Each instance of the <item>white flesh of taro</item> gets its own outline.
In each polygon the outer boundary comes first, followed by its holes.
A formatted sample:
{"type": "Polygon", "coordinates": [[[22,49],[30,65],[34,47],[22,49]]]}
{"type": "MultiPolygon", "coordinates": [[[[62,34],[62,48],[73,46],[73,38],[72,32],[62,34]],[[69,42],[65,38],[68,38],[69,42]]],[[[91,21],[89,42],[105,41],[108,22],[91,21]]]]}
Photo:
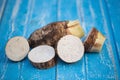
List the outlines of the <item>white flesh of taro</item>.
{"type": "Polygon", "coordinates": [[[58,41],[57,50],[58,56],[64,61],[68,63],[71,63],[79,61],[83,56],[84,52],[84,47],[81,40],[77,37],[72,35],[67,35],[63,37],[58,41]]]}
{"type": "Polygon", "coordinates": [[[7,57],[11,60],[14,61],[19,61],[25,58],[29,50],[29,45],[27,40],[23,37],[18,36],[18,37],[11,38],[8,42],[5,49],[7,57]]]}

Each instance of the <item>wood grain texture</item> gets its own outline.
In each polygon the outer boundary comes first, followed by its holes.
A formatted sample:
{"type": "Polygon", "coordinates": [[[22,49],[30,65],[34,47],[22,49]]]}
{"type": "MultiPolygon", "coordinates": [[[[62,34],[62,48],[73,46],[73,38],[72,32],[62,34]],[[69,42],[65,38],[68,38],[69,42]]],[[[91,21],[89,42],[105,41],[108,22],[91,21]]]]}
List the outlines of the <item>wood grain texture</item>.
{"type": "Polygon", "coordinates": [[[53,1],[45,0],[0,0],[0,80],[120,80],[120,42],[119,33],[120,29],[119,25],[120,21],[120,8],[119,10],[120,5],[119,0],[98,0],[94,1],[90,0],[51,0],[53,1]],[[96,27],[101,33],[105,35],[106,39],[105,43],[101,52],[99,53],[85,53],[84,57],[79,61],[73,64],[67,64],[62,61],[58,58],[58,64],[55,66],[49,69],[44,70],[40,70],[33,67],[29,62],[27,57],[23,60],[20,62],[15,63],[11,61],[6,57],[4,49],[7,42],[11,37],[18,36],[23,36],[27,39],[33,31],[51,22],[65,20],[75,20],[75,18],[79,20],[85,32],[85,37],[82,38],[83,41],[92,27],[96,27]]]}
{"type": "Polygon", "coordinates": [[[110,24],[109,20],[107,16],[107,12],[106,14],[105,9],[103,1],[95,1],[97,2],[89,1],[81,1],[81,6],[82,4],[81,8],[83,8],[82,10],[83,16],[83,20],[85,24],[86,30],[84,30],[88,32],[94,25],[100,32],[101,32],[106,36],[106,40],[102,50],[99,54],[95,53],[91,54],[85,54],[86,66],[86,71],[87,79],[92,79],[90,80],[94,79],[98,80],[99,79],[117,79],[115,80],[119,79],[119,65],[116,55],[117,53],[115,51],[114,44],[112,43],[112,39],[114,38],[110,38],[112,34],[111,35],[111,31],[109,27],[111,27],[110,24]],[[94,62],[95,64],[95,65],[93,64],[94,62]]]}
{"type": "Polygon", "coordinates": [[[6,5],[7,1],[5,0],[0,0],[0,21],[1,23],[2,16],[3,16],[6,5]]]}
{"type": "MultiPolygon", "coordinates": [[[[73,64],[69,64],[65,63],[59,59],[58,61],[57,68],[57,74],[56,79],[59,80],[75,80],[73,79],[78,80],[84,80],[85,78],[85,71],[84,56],[81,60],[73,64]]],[[[59,0],[58,3],[58,20],[69,20],[80,19],[78,18],[77,7],[77,2],[75,0],[71,0],[69,3],[69,0],[59,0]],[[69,4],[69,6],[65,6],[67,5],[69,4]]]]}
{"type": "MultiPolygon", "coordinates": [[[[27,11],[27,15],[29,16],[25,17],[28,19],[26,26],[25,24],[26,30],[25,28],[26,32],[24,34],[26,35],[24,35],[27,39],[33,31],[45,25],[50,22],[56,21],[56,2],[55,0],[52,2],[50,2],[47,0],[42,1],[44,0],[33,1],[35,0],[29,0],[28,2],[27,11]],[[47,3],[45,2],[49,2],[49,4],[47,3]]],[[[27,79],[34,80],[38,80],[36,79],[43,80],[55,80],[55,77],[56,73],[55,68],[56,66],[53,67],[49,69],[43,70],[37,69],[32,66],[28,60],[27,58],[26,60],[22,62],[21,67],[21,72],[20,79],[27,80],[27,79]]]]}
{"type": "Polygon", "coordinates": [[[115,1],[111,0],[104,0],[105,4],[106,2],[106,7],[108,11],[108,15],[110,19],[111,25],[112,33],[114,36],[113,35],[114,39],[115,43],[114,41],[116,49],[119,57],[119,62],[120,60],[120,39],[118,35],[120,34],[119,30],[120,32],[119,22],[120,24],[120,18],[119,13],[120,15],[120,8],[119,10],[120,5],[119,0],[113,0],[115,1]]]}
{"type": "Polygon", "coordinates": [[[4,14],[2,18],[3,18],[0,25],[1,26],[0,29],[1,30],[0,33],[1,38],[0,45],[1,48],[0,53],[1,51],[0,58],[1,56],[0,60],[1,58],[0,63],[0,79],[2,80],[6,80],[11,78],[12,79],[18,79],[19,70],[18,69],[18,63],[14,63],[13,65],[13,62],[9,61],[7,57],[5,55],[5,51],[4,51],[7,40],[12,37],[13,32],[14,34],[14,28],[13,30],[14,26],[12,24],[14,23],[15,17],[13,15],[14,9],[15,11],[14,7],[16,3],[17,2],[12,2],[8,1],[7,4],[11,4],[11,6],[7,5],[6,6],[4,14]],[[16,75],[13,74],[16,73],[16,75]],[[10,73],[13,72],[15,73],[10,73]],[[14,69],[13,67],[14,65],[14,69]]]}

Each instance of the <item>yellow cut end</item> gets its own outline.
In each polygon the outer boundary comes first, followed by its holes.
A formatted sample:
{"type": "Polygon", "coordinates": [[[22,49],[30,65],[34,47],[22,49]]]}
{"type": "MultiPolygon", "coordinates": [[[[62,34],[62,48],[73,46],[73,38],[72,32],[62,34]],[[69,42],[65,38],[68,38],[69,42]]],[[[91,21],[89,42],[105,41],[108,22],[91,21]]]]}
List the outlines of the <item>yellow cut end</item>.
{"type": "Polygon", "coordinates": [[[78,20],[73,20],[75,21],[69,21],[67,25],[68,28],[67,29],[68,34],[71,34],[80,38],[84,36],[84,32],[78,20]]]}
{"type": "Polygon", "coordinates": [[[99,32],[98,32],[96,41],[95,42],[93,46],[90,51],[91,52],[100,52],[102,48],[105,41],[105,37],[99,32]]]}

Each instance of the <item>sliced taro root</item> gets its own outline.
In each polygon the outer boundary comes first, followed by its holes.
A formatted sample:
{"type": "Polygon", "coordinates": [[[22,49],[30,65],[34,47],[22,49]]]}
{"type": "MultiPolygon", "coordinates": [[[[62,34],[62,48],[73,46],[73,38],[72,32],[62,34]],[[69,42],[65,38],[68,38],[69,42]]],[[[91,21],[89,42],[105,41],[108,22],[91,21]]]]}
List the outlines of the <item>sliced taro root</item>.
{"type": "Polygon", "coordinates": [[[79,61],[83,56],[84,52],[84,47],[81,40],[77,37],[72,35],[67,35],[63,37],[58,41],[57,48],[57,53],[60,59],[64,61],[64,62],[71,63],[79,61]]]}
{"type": "Polygon", "coordinates": [[[38,46],[34,48],[29,52],[28,57],[28,58],[34,67],[41,69],[44,69],[49,68],[55,65],[56,61],[54,48],[50,46],[46,45],[41,45],[39,46],[38,46]]]}
{"type": "Polygon", "coordinates": [[[7,44],[5,49],[7,57],[11,60],[14,61],[20,61],[25,58],[29,50],[29,45],[27,40],[23,37],[17,36],[18,37],[14,37],[9,40],[7,44]]]}
{"type": "Polygon", "coordinates": [[[88,35],[88,36],[84,42],[85,52],[100,52],[105,41],[105,37],[95,28],[92,28],[92,29],[88,35]]]}
{"type": "Polygon", "coordinates": [[[80,25],[79,21],[77,20],[73,20],[75,21],[64,21],[54,22],[47,25],[39,29],[38,29],[31,34],[28,40],[30,47],[33,48],[40,45],[46,45],[55,46],[59,39],[65,35],[70,34],[74,35],[78,37],[82,37],[84,34],[84,32],[81,26],[80,25]]]}

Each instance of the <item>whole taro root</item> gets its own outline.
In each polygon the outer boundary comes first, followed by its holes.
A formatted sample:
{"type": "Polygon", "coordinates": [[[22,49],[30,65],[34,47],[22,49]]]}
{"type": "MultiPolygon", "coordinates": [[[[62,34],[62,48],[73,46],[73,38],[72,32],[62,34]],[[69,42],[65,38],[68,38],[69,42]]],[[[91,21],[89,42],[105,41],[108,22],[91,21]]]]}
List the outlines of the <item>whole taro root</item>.
{"type": "Polygon", "coordinates": [[[47,45],[54,46],[54,48],[56,44],[60,38],[68,34],[70,34],[74,35],[78,37],[80,37],[84,36],[84,33],[82,27],[80,25],[79,21],[77,20],[73,21],[64,21],[54,22],[47,25],[39,29],[38,29],[31,34],[28,40],[30,47],[33,48],[37,46],[46,44],[47,45]]]}

